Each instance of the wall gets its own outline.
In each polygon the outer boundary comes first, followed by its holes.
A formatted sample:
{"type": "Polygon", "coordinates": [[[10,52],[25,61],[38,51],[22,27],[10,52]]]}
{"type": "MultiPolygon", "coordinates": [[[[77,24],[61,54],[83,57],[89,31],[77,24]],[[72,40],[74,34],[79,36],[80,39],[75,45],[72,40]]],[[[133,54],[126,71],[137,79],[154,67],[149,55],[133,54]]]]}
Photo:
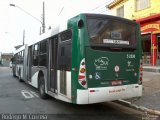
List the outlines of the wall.
{"type": "Polygon", "coordinates": [[[124,18],[127,18],[132,20],[135,19],[143,18],[157,13],[160,13],[160,6],[159,8],[160,4],[160,0],[150,0],[150,7],[139,11],[136,11],[136,7],[135,2],[137,0],[121,0],[121,2],[109,10],[112,10],[110,11],[112,15],[116,16],[116,12],[117,8],[118,8],[124,5],[124,18]]]}

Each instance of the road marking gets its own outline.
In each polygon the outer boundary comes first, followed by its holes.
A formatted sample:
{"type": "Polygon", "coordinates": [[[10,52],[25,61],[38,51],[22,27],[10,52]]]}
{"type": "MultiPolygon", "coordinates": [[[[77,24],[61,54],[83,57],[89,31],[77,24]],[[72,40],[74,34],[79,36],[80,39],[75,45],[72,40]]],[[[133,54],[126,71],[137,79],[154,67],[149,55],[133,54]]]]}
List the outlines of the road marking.
{"type": "Polygon", "coordinates": [[[36,92],[32,91],[29,92],[32,93],[35,97],[39,97],[36,92]]]}
{"type": "Polygon", "coordinates": [[[36,93],[32,91],[22,90],[21,89],[21,94],[27,99],[34,98],[35,97],[39,97],[36,93]]]}
{"type": "Polygon", "coordinates": [[[27,99],[35,97],[29,92],[30,91],[25,90],[21,90],[22,95],[27,99]]]}

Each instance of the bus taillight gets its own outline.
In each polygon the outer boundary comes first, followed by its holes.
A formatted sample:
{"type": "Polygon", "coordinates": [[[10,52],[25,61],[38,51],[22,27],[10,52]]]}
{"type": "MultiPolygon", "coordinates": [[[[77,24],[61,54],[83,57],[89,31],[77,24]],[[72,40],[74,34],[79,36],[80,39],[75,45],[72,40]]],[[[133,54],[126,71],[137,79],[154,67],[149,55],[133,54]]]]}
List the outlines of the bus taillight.
{"type": "Polygon", "coordinates": [[[80,65],[79,71],[78,80],[79,83],[82,87],[87,88],[86,74],[85,61],[85,59],[82,59],[80,65]]]}
{"type": "Polygon", "coordinates": [[[142,84],[142,79],[143,75],[142,71],[143,73],[143,66],[142,59],[140,59],[140,63],[139,76],[139,84],[142,84]]]}
{"type": "Polygon", "coordinates": [[[83,68],[79,71],[82,73],[85,73],[85,68],[83,68]]]}

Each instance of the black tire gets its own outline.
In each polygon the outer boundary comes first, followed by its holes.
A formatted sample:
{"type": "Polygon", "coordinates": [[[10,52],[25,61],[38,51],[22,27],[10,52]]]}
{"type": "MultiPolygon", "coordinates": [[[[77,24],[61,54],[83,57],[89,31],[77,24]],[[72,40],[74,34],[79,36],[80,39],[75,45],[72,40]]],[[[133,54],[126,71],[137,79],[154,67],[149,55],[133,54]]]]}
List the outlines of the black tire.
{"type": "Polygon", "coordinates": [[[23,81],[19,75],[18,80],[19,78],[19,82],[23,82],[23,81]]]}
{"type": "Polygon", "coordinates": [[[15,73],[14,75],[13,73],[13,77],[16,77],[15,73]]]}
{"type": "Polygon", "coordinates": [[[48,97],[48,96],[45,92],[45,82],[44,77],[40,77],[39,82],[39,89],[40,97],[43,99],[47,99],[48,97]]]}

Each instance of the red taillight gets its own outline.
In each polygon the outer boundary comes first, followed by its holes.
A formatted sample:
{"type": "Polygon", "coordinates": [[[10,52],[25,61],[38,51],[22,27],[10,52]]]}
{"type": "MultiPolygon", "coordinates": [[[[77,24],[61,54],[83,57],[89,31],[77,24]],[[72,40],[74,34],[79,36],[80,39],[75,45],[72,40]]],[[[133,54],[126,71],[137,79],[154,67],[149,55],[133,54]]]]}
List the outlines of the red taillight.
{"type": "Polygon", "coordinates": [[[82,59],[80,65],[79,71],[78,80],[79,83],[82,87],[87,88],[86,74],[85,61],[85,59],[82,59]]]}
{"type": "Polygon", "coordinates": [[[78,79],[81,81],[83,79],[85,79],[85,76],[81,76],[79,75],[78,79]]]}
{"type": "Polygon", "coordinates": [[[84,86],[86,85],[86,81],[84,80],[80,83],[84,86]]]}
{"type": "Polygon", "coordinates": [[[143,68],[140,67],[140,71],[143,71],[143,68]]]}
{"type": "Polygon", "coordinates": [[[142,77],[141,76],[139,80],[142,81],[142,77]]]}
{"type": "Polygon", "coordinates": [[[139,84],[142,84],[142,79],[143,75],[142,71],[143,73],[143,64],[142,59],[140,59],[140,63],[139,76],[139,84]]]}

